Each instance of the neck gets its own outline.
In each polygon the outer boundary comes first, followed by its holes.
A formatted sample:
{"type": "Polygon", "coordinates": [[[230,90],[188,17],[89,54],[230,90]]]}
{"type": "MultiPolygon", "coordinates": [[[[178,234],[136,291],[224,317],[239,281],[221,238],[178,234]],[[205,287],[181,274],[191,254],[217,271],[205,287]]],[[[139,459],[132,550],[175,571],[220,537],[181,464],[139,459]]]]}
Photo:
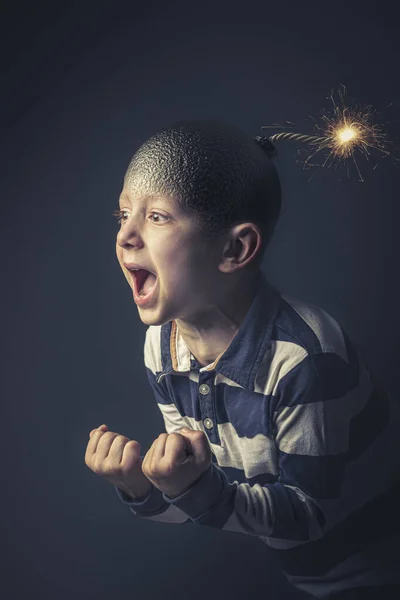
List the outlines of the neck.
{"type": "Polygon", "coordinates": [[[241,324],[244,320],[257,293],[262,273],[258,271],[248,283],[241,281],[225,296],[224,301],[215,305],[189,321],[185,319],[175,319],[179,334],[181,335],[189,349],[202,366],[212,363],[217,357],[225,352],[238,332],[241,324]]]}

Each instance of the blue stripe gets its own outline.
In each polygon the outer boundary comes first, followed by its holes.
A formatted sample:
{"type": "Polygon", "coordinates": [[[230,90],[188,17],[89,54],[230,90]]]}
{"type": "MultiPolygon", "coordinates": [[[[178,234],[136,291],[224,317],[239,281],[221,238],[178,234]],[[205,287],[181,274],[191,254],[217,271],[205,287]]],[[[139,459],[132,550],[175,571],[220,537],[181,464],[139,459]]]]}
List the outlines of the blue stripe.
{"type": "MultiPolygon", "coordinates": [[[[232,483],[236,480],[239,484],[242,483],[248,483],[252,486],[255,484],[264,485],[268,483],[272,483],[276,482],[278,478],[276,474],[270,473],[262,473],[250,478],[247,478],[243,469],[240,469],[232,467],[223,467],[218,465],[220,469],[224,472],[229,482],[232,483]]],[[[218,464],[215,455],[212,455],[212,459],[215,464],[218,464]]]]}
{"type": "Polygon", "coordinates": [[[281,483],[299,487],[307,494],[317,499],[330,499],[337,498],[340,494],[341,486],[344,478],[347,459],[347,453],[343,453],[335,455],[317,456],[312,456],[289,454],[279,451],[279,457],[280,475],[279,480],[281,483]]]}
{"type": "MultiPolygon", "coordinates": [[[[253,438],[258,434],[269,435],[271,430],[271,416],[272,412],[270,408],[271,396],[258,393],[250,393],[241,388],[221,383],[216,386],[209,384],[214,396],[213,406],[218,424],[231,423],[239,437],[253,438]]],[[[174,374],[167,375],[161,379],[160,383],[155,383],[156,377],[149,371],[148,377],[152,384],[163,388],[163,396],[159,391],[156,395],[157,401],[163,404],[174,404],[181,415],[194,419],[198,422],[203,421],[202,407],[205,415],[207,399],[199,393],[199,386],[197,382],[191,380],[186,376],[174,374]],[[164,397],[168,398],[167,402],[164,397]]]]}
{"type": "Polygon", "coordinates": [[[322,398],[328,400],[342,397],[355,388],[356,388],[359,382],[359,372],[360,368],[357,356],[352,345],[347,346],[348,354],[348,362],[345,362],[338,354],[327,352],[313,355],[314,362],[320,382],[322,398]]]}
{"type": "Polygon", "coordinates": [[[303,348],[306,349],[304,344],[300,343],[300,341],[293,335],[284,329],[279,325],[276,322],[274,328],[272,332],[271,339],[273,341],[277,341],[288,342],[294,344],[299,345],[303,348]]]}
{"type": "Polygon", "coordinates": [[[223,501],[216,505],[211,507],[208,512],[205,513],[196,519],[191,519],[194,524],[202,526],[212,527],[218,529],[222,529],[232,514],[234,502],[234,497],[236,493],[236,486],[231,486],[223,496],[223,501]]]}
{"type": "Polygon", "coordinates": [[[351,355],[351,364],[346,363],[339,355],[333,353],[322,353],[307,356],[279,381],[273,408],[288,406],[294,406],[344,397],[349,392],[357,387],[359,380],[359,366],[355,355],[351,355]]]}
{"type": "MultiPolygon", "coordinates": [[[[156,402],[162,404],[166,404],[173,403],[169,400],[165,399],[166,392],[162,385],[157,382],[157,376],[159,375],[158,371],[155,375],[146,365],[145,369],[147,378],[151,387],[153,391],[156,402]]],[[[163,377],[162,381],[165,379],[163,377]]]]}
{"type": "Polygon", "coordinates": [[[172,326],[172,321],[169,321],[161,326],[160,339],[160,343],[159,352],[161,355],[161,359],[162,371],[170,371],[172,368],[172,358],[170,352],[170,342],[172,326]]]}
{"type": "Polygon", "coordinates": [[[285,487],[280,483],[268,485],[268,491],[272,494],[275,515],[273,531],[270,536],[280,539],[287,539],[301,541],[309,539],[308,515],[305,509],[295,491],[289,488],[285,487]]]}
{"type": "Polygon", "coordinates": [[[349,421],[349,447],[347,452],[334,455],[308,456],[309,455],[288,454],[279,450],[280,477],[279,481],[302,489],[308,494],[315,498],[324,499],[331,499],[339,497],[345,474],[346,465],[351,461],[355,460],[370,447],[373,442],[379,437],[389,422],[390,408],[387,398],[380,396],[377,391],[373,390],[363,410],[349,421]]]}
{"type": "Polygon", "coordinates": [[[216,414],[218,424],[231,423],[235,430],[239,438],[246,438],[250,439],[259,434],[269,435],[271,430],[270,407],[271,396],[254,392],[250,393],[245,390],[238,387],[228,386],[228,384],[221,383],[216,386],[216,414]]]}
{"type": "Polygon", "coordinates": [[[370,447],[388,425],[390,420],[390,405],[388,397],[380,394],[374,387],[367,403],[362,411],[351,419],[349,429],[349,448],[347,454],[347,458],[349,462],[355,460],[366,450],[370,447]]]}
{"type": "Polygon", "coordinates": [[[325,534],[322,538],[291,549],[279,550],[271,547],[271,551],[287,575],[314,577],[321,576],[349,557],[359,552],[370,544],[396,534],[400,534],[400,481],[389,490],[378,496],[355,511],[325,534]]]}

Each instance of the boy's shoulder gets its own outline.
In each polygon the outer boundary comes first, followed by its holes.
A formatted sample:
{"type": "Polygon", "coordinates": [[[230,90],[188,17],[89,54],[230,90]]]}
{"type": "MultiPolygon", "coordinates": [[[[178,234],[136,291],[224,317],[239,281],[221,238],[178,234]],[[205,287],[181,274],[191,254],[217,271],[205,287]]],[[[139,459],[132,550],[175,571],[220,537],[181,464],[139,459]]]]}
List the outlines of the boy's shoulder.
{"type": "Polygon", "coordinates": [[[316,304],[305,301],[288,293],[280,293],[281,299],[280,306],[275,320],[274,337],[277,341],[291,342],[301,346],[308,354],[335,353],[346,359],[346,346],[348,342],[348,338],[344,330],[337,320],[326,310],[316,304]]]}
{"type": "MultiPolygon", "coordinates": [[[[348,362],[349,345],[352,345],[346,333],[339,323],[329,312],[318,305],[279,291],[279,306],[275,317],[271,340],[279,350],[279,354],[282,360],[291,360],[298,355],[311,354],[334,353],[341,357],[344,361],[348,362]]],[[[161,337],[166,327],[164,343],[167,343],[169,324],[148,326],[145,333],[144,354],[145,364],[154,372],[162,372],[161,337]]]]}

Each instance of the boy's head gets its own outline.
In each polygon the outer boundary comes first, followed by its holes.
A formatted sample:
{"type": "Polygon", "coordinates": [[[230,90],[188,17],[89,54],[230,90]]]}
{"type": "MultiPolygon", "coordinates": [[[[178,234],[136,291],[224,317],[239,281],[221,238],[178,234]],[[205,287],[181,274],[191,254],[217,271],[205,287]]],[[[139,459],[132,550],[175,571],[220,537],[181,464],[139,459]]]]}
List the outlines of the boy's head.
{"type": "Polygon", "coordinates": [[[139,263],[156,274],[158,287],[150,302],[142,307],[147,319],[163,320],[156,297],[162,292],[168,295],[171,310],[163,322],[183,315],[184,311],[177,306],[180,290],[187,302],[186,316],[193,310],[212,306],[237,288],[238,284],[247,285],[254,279],[279,217],[281,202],[280,182],[275,166],[266,153],[251,136],[231,125],[216,121],[204,119],[178,122],[157,132],[144,142],[132,158],[126,172],[120,200],[121,228],[117,237],[117,257],[131,288],[133,275],[123,264],[129,262],[139,263]],[[173,306],[179,313],[170,317],[173,306]]]}

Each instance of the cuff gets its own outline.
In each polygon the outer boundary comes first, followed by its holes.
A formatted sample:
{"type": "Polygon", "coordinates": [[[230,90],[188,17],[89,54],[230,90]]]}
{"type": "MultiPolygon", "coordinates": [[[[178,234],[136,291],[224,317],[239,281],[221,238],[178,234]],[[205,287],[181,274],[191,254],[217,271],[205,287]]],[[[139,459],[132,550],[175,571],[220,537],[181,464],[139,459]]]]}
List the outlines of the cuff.
{"type": "Polygon", "coordinates": [[[113,486],[121,502],[131,507],[134,513],[144,516],[152,516],[164,512],[169,506],[163,497],[161,491],[153,485],[149,494],[143,499],[139,501],[135,501],[122,490],[115,486],[113,486]]]}
{"type": "Polygon", "coordinates": [[[163,499],[169,504],[175,505],[182,510],[193,520],[199,519],[207,513],[216,511],[228,494],[230,486],[223,471],[218,466],[211,462],[210,466],[199,478],[195,483],[179,496],[171,498],[162,492],[163,499]]]}

